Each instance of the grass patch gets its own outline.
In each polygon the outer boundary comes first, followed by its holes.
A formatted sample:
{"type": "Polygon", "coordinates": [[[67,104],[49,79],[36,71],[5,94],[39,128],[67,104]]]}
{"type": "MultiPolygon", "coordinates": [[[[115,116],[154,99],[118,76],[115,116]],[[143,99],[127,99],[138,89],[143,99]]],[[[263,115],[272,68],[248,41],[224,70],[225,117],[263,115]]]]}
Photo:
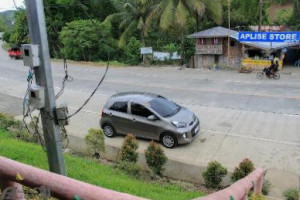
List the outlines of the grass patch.
{"type": "MultiPolygon", "coordinates": [[[[102,165],[93,160],[85,159],[77,156],[65,154],[65,158],[68,175],[69,177],[86,182],[99,186],[117,191],[126,193],[146,198],[164,200],[170,199],[171,200],[191,199],[197,197],[204,195],[198,191],[188,191],[177,185],[164,183],[157,183],[142,181],[127,175],[120,171],[113,168],[113,167],[106,165],[102,165]]],[[[25,142],[15,139],[10,132],[0,129],[0,155],[11,159],[43,169],[48,170],[47,159],[46,154],[39,145],[25,142]]]]}
{"type": "MultiPolygon", "coordinates": [[[[67,60],[68,64],[69,63],[80,65],[98,66],[105,67],[103,66],[107,66],[107,61],[99,61],[93,62],[83,61],[79,61],[67,60]]],[[[114,60],[110,61],[110,66],[115,67],[123,67],[130,66],[126,64],[118,61],[112,61],[114,60]]],[[[55,58],[51,59],[51,61],[56,62],[63,62],[63,60],[61,59],[53,59],[55,58]]]]}

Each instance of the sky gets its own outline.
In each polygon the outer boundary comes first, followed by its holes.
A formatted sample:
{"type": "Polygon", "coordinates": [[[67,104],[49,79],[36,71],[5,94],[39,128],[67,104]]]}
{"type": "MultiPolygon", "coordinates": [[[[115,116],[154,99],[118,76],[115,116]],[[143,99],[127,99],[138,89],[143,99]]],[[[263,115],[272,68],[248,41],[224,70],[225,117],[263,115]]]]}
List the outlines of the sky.
{"type": "MultiPolygon", "coordinates": [[[[12,0],[0,0],[0,12],[2,12],[8,10],[16,10],[15,6],[14,5],[14,1],[12,0]]],[[[15,0],[15,3],[17,4],[18,8],[19,6],[24,7],[24,0],[15,0]]]]}

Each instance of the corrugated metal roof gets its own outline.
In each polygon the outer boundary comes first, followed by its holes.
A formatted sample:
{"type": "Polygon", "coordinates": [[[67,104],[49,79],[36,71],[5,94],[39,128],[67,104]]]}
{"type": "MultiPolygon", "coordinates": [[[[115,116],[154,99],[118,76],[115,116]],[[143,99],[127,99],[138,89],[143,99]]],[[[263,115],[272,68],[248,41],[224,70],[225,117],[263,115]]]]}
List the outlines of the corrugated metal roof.
{"type": "Polygon", "coordinates": [[[211,38],[226,37],[234,35],[238,33],[239,32],[222,27],[218,26],[218,27],[211,28],[206,30],[195,33],[188,36],[188,38],[211,38]]]}

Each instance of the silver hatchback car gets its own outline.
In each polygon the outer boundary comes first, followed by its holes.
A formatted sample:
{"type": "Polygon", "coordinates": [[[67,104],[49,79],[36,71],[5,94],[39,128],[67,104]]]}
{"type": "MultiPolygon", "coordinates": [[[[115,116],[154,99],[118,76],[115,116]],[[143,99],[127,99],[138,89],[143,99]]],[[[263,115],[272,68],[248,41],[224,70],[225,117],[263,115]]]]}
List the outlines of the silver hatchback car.
{"type": "Polygon", "coordinates": [[[195,137],[199,131],[200,127],[200,122],[194,113],[185,108],[178,105],[162,96],[150,93],[132,92],[120,93],[109,98],[102,111],[100,125],[107,137],[112,137],[117,134],[121,134],[125,135],[129,133],[133,134],[137,137],[153,140],[161,141],[164,146],[168,148],[172,148],[180,144],[190,143],[195,137]]]}

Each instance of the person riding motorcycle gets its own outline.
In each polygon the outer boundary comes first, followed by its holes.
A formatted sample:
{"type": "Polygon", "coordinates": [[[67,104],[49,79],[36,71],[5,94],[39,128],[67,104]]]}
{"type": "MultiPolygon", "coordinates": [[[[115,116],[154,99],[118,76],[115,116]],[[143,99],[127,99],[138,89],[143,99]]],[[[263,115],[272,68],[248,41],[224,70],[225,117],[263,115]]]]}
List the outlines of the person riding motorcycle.
{"type": "Polygon", "coordinates": [[[273,76],[275,72],[279,71],[278,70],[279,65],[278,60],[275,61],[275,65],[273,59],[271,62],[271,66],[265,69],[265,72],[268,77],[270,77],[272,75],[273,76]]]}

